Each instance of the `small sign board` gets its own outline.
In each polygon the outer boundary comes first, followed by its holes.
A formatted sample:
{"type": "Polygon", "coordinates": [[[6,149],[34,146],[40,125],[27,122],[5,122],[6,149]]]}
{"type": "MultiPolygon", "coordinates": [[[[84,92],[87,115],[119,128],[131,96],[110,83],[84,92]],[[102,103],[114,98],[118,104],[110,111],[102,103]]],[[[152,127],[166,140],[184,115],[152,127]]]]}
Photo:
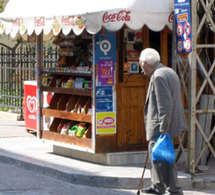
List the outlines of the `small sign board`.
{"type": "Polygon", "coordinates": [[[178,54],[187,53],[191,52],[192,50],[191,30],[191,19],[190,4],[190,0],[174,0],[175,17],[176,43],[176,49],[178,54]]]}

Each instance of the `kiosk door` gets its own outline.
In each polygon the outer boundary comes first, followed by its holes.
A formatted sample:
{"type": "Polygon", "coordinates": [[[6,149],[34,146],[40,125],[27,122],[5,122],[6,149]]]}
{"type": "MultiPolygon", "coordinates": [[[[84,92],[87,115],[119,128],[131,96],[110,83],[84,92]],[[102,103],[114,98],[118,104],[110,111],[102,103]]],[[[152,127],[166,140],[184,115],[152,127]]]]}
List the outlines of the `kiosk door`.
{"type": "Polygon", "coordinates": [[[147,90],[148,84],[148,80],[145,76],[141,75],[126,75],[124,78],[122,83],[119,83],[118,87],[117,100],[118,98],[117,107],[117,127],[118,131],[117,135],[118,139],[118,147],[122,150],[136,150],[145,149],[146,143],[145,138],[144,115],[144,107],[147,90]]]}
{"type": "Polygon", "coordinates": [[[150,47],[154,48],[160,52],[161,56],[161,60],[168,65],[169,59],[168,54],[170,54],[168,51],[169,39],[167,38],[170,33],[166,28],[160,32],[153,32],[144,27],[142,31],[131,32],[125,29],[120,32],[118,44],[119,46],[118,50],[119,54],[118,69],[117,97],[117,139],[118,147],[120,151],[127,150],[143,150],[147,149],[147,145],[145,132],[144,117],[144,110],[145,100],[147,92],[149,79],[141,73],[141,70],[135,69],[135,64],[133,68],[133,63],[138,65],[139,59],[139,55],[143,48],[150,47]]]}

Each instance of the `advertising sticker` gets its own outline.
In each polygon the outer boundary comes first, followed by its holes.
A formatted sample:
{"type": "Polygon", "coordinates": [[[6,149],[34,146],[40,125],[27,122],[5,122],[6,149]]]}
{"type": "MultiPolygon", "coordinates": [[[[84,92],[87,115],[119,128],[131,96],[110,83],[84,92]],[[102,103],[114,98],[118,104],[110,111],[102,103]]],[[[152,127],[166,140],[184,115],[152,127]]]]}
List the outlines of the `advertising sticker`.
{"type": "Polygon", "coordinates": [[[113,86],[114,84],[114,61],[112,60],[99,60],[98,65],[98,85],[101,86],[106,86],[108,85],[113,86]]]}
{"type": "Polygon", "coordinates": [[[105,35],[100,35],[100,33],[97,33],[94,40],[95,42],[95,63],[98,64],[98,61],[101,60],[114,60],[112,61],[116,62],[116,54],[117,52],[116,47],[117,49],[116,41],[116,37],[115,33],[111,32],[105,31],[105,35]]]}
{"type": "Polygon", "coordinates": [[[116,132],[116,116],[115,112],[97,112],[96,115],[96,134],[115,134],[116,132]]]}
{"type": "Polygon", "coordinates": [[[104,86],[102,87],[96,87],[96,112],[112,112],[113,110],[113,97],[112,86],[104,86]]]}

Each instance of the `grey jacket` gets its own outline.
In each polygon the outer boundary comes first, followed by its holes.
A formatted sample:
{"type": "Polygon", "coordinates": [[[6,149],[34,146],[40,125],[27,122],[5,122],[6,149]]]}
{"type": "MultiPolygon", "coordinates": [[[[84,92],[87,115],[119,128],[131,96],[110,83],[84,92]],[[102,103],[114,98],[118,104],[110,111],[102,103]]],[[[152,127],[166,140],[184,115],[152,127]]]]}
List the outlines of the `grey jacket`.
{"type": "Polygon", "coordinates": [[[144,113],[145,124],[146,134],[146,138],[149,142],[149,140],[156,140],[160,134],[160,132],[168,132],[172,138],[173,137],[180,135],[182,131],[187,130],[187,126],[185,116],[184,109],[182,104],[180,82],[178,77],[174,70],[161,64],[159,64],[155,69],[151,75],[146,98],[144,113]]]}

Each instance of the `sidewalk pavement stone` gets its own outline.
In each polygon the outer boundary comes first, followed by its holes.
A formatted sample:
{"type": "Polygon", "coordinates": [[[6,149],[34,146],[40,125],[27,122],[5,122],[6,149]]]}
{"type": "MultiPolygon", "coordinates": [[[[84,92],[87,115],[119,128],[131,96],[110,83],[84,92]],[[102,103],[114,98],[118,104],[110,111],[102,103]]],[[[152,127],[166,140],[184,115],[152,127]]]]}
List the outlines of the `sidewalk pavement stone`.
{"type": "MultiPolygon", "coordinates": [[[[144,164],[136,166],[110,166],[97,164],[57,155],[53,153],[53,143],[39,139],[33,134],[27,132],[24,125],[24,121],[17,121],[15,114],[7,114],[8,116],[2,112],[0,112],[0,162],[9,164],[32,171],[56,178],[67,182],[86,185],[113,188],[136,189],[139,183],[144,164]]],[[[215,172],[210,172],[209,168],[206,177],[203,173],[195,178],[193,180],[190,175],[184,172],[178,172],[180,184],[183,186],[183,189],[190,190],[195,187],[197,189],[207,187],[207,189],[215,189],[215,172]]],[[[150,172],[147,167],[145,174],[144,181],[144,187],[150,185],[150,172]]],[[[211,167],[214,168],[212,163],[211,167]]]]}

